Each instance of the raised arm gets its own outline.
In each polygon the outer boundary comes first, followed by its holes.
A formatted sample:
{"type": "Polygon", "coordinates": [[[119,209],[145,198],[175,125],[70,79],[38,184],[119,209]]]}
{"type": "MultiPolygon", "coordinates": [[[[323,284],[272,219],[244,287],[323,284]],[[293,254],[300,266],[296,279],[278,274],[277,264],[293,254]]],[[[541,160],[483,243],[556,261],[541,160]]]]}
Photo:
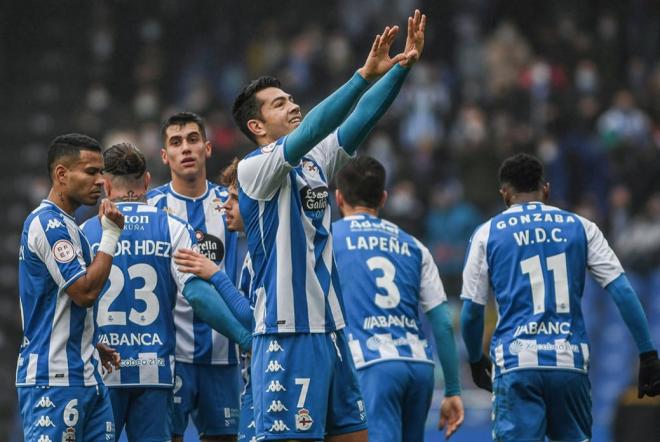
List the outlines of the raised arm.
{"type": "Polygon", "coordinates": [[[103,231],[98,251],[93,261],[87,268],[85,273],[73,283],[67,287],[66,292],[72,299],[74,303],[81,307],[90,307],[95,303],[109,276],[116,245],[124,225],[124,219],[123,215],[110,200],[104,199],[99,208],[99,214],[103,231]]]}

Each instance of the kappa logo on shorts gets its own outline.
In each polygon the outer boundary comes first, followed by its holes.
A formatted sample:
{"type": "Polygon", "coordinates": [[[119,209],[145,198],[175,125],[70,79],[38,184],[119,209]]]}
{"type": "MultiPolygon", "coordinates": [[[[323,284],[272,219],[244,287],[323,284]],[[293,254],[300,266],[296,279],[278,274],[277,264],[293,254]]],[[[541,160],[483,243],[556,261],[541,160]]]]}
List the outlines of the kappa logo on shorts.
{"type": "Polygon", "coordinates": [[[40,435],[38,441],[36,442],[52,442],[52,439],[47,435],[40,435]]]}
{"type": "Polygon", "coordinates": [[[49,231],[51,229],[56,229],[62,227],[63,227],[63,223],[61,222],[57,219],[50,219],[48,222],[45,232],[49,231]]]}
{"type": "Polygon", "coordinates": [[[284,351],[284,350],[278,342],[277,340],[271,340],[269,343],[269,345],[267,351],[269,353],[273,352],[277,352],[284,351]]]}
{"type": "Polygon", "coordinates": [[[272,381],[271,381],[266,390],[266,392],[277,392],[286,391],[286,388],[278,381],[280,380],[274,380],[272,381]]]}
{"type": "Polygon", "coordinates": [[[35,408],[51,408],[55,407],[55,405],[50,399],[48,396],[42,396],[35,406],[35,408]]]}
{"type": "Polygon", "coordinates": [[[309,413],[309,410],[303,408],[298,410],[298,414],[295,415],[296,429],[302,431],[306,431],[311,428],[313,424],[313,420],[309,413]]]}
{"type": "Polygon", "coordinates": [[[281,420],[274,420],[273,424],[268,431],[273,432],[279,432],[290,431],[290,428],[281,420]]]}
{"type": "Polygon", "coordinates": [[[270,360],[268,364],[267,368],[265,371],[266,373],[270,372],[274,372],[285,371],[285,368],[276,360],[270,360]]]}
{"type": "Polygon", "coordinates": [[[268,413],[275,412],[277,412],[288,411],[288,410],[280,400],[273,400],[267,410],[268,413]]]}
{"type": "Polygon", "coordinates": [[[35,426],[40,427],[55,427],[55,425],[52,421],[49,416],[43,416],[42,414],[35,424],[35,426]]]}

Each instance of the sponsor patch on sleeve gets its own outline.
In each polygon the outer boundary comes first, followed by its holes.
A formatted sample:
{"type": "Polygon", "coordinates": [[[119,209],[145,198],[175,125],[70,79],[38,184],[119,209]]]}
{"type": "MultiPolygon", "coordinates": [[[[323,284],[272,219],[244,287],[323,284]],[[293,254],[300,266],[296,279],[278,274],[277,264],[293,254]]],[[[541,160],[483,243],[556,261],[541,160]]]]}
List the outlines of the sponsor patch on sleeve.
{"type": "Polygon", "coordinates": [[[64,239],[60,239],[54,244],[52,248],[52,252],[56,261],[60,263],[67,263],[73,260],[76,256],[75,249],[73,245],[70,241],[64,239]]]}

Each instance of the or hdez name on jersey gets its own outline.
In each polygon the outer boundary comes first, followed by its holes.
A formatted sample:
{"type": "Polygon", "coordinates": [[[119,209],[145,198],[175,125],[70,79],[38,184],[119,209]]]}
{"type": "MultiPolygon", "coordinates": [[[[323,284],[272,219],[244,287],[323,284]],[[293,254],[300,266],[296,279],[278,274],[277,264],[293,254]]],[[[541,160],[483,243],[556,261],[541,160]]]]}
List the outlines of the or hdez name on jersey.
{"type": "MultiPolygon", "coordinates": [[[[114,256],[120,256],[124,255],[133,256],[152,256],[165,258],[169,258],[171,254],[171,244],[163,241],[145,240],[137,240],[133,241],[129,240],[120,240],[117,244],[114,256]]],[[[98,243],[93,245],[92,250],[96,253],[100,243],[98,243]]]]}
{"type": "Polygon", "coordinates": [[[383,252],[394,253],[407,256],[411,256],[408,242],[399,242],[398,238],[394,237],[362,236],[354,237],[346,236],[346,245],[348,250],[379,250],[383,252]]]}

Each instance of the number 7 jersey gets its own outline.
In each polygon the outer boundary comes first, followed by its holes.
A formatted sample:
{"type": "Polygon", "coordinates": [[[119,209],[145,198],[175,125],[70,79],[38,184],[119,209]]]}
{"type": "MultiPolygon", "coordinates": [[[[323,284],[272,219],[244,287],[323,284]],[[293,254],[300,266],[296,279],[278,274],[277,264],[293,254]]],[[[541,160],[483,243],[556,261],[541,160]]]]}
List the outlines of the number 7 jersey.
{"type": "Polygon", "coordinates": [[[491,343],[490,353],[495,365],[495,376],[513,370],[529,368],[543,368],[588,371],[589,346],[581,308],[581,302],[587,269],[603,288],[624,272],[621,265],[596,224],[575,214],[536,202],[513,206],[477,228],[470,242],[463,273],[463,287],[461,297],[482,305],[486,305],[489,289],[493,290],[498,310],[498,321],[491,343]]]}

